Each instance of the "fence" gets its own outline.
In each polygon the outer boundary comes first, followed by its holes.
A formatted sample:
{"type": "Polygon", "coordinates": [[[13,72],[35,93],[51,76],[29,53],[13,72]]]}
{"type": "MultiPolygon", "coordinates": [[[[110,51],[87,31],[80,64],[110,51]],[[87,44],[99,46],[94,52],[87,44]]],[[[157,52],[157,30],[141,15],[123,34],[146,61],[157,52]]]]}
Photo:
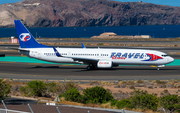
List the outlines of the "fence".
{"type": "Polygon", "coordinates": [[[18,111],[6,109],[1,109],[0,107],[0,113],[31,113],[29,112],[18,111]]]}
{"type": "MultiPolygon", "coordinates": [[[[33,109],[31,108],[30,104],[27,104],[31,112],[27,112],[14,110],[7,109],[7,108],[3,100],[2,101],[3,105],[5,109],[0,108],[0,113],[34,113],[33,109]]],[[[58,107],[59,106],[66,106],[71,107],[73,106],[71,105],[59,105],[61,104],[56,102],[52,103],[42,102],[38,102],[37,105],[40,105],[38,104],[43,105],[41,104],[45,105],[49,105],[56,106],[56,109],[57,113],[61,113],[58,107]]],[[[96,108],[86,107],[82,106],[84,107],[77,106],[79,107],[76,106],[74,106],[72,107],[78,108],[84,108],[88,109],[86,108],[90,109],[99,110],[103,110],[100,108],[96,108]]],[[[120,113],[124,113],[126,112],[122,109],[120,113]]],[[[106,111],[110,111],[114,112],[112,110],[108,110],[106,109],[107,110],[103,109],[106,111]]],[[[90,113],[90,110],[86,111],[88,112],[84,112],[86,113],[90,113]]],[[[131,113],[133,113],[132,111],[131,113]]],[[[118,111],[119,113],[119,110],[118,111]]]]}
{"type": "MultiPolygon", "coordinates": [[[[28,102],[28,106],[31,112],[25,112],[21,111],[11,110],[7,109],[7,108],[3,100],[2,99],[2,103],[5,109],[1,109],[0,107],[0,113],[34,113],[29,103],[28,102]]],[[[56,107],[58,113],[61,113],[58,107],[56,107]]],[[[56,105],[54,102],[53,105],[56,105]]]]}
{"type": "MultiPolygon", "coordinates": [[[[2,101],[3,105],[5,109],[1,109],[0,107],[0,113],[28,113],[30,112],[25,112],[21,111],[11,110],[7,109],[7,108],[3,100],[2,101]]],[[[31,108],[29,104],[28,105],[31,111],[31,108]]],[[[33,112],[32,111],[32,113],[33,113],[33,112]]]]}

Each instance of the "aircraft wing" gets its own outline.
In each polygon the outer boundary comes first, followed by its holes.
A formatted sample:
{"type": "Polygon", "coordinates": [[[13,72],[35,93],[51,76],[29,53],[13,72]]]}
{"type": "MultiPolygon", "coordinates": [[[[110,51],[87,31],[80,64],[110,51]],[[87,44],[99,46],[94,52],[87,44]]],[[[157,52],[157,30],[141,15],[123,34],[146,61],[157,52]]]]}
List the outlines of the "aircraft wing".
{"type": "Polygon", "coordinates": [[[94,64],[98,64],[96,63],[100,60],[99,59],[95,59],[85,58],[78,58],[72,57],[68,57],[66,58],[71,58],[75,61],[82,62],[85,64],[92,64],[90,63],[94,64]]]}
{"type": "Polygon", "coordinates": [[[98,64],[96,63],[100,60],[99,59],[85,58],[73,57],[69,57],[63,56],[59,53],[55,47],[53,47],[54,51],[55,52],[57,57],[71,58],[72,59],[75,61],[79,62],[83,62],[85,64],[92,64],[90,63],[94,64],[98,64]]]}

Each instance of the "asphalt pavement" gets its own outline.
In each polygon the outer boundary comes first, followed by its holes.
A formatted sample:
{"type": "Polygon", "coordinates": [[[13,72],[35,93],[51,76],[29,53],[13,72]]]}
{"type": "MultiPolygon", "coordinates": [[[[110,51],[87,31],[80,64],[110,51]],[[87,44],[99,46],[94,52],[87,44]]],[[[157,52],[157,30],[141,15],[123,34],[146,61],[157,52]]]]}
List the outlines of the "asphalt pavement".
{"type": "Polygon", "coordinates": [[[156,68],[147,66],[121,66],[111,69],[105,69],[87,70],[85,65],[67,65],[47,64],[26,63],[18,63],[12,62],[14,63],[8,62],[1,62],[0,65],[0,78],[24,79],[36,79],[57,80],[143,80],[153,80],[176,79],[180,79],[180,67],[178,66],[169,66],[161,68],[160,68],[159,72],[156,68]]]}

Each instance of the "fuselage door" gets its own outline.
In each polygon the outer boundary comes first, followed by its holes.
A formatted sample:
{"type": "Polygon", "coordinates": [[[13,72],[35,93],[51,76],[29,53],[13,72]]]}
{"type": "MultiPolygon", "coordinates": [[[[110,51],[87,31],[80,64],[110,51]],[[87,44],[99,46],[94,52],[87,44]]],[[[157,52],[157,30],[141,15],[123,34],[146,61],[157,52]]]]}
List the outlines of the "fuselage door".
{"type": "Polygon", "coordinates": [[[40,58],[41,58],[41,51],[38,51],[37,53],[37,57],[40,58]]]}
{"type": "Polygon", "coordinates": [[[30,53],[30,57],[36,57],[36,55],[37,51],[35,51],[31,50],[30,53]]]}
{"type": "Polygon", "coordinates": [[[68,54],[69,58],[71,56],[71,52],[69,50],[68,54]]]}
{"type": "Polygon", "coordinates": [[[36,51],[32,50],[31,52],[30,50],[30,57],[41,58],[41,51],[36,51]]]}

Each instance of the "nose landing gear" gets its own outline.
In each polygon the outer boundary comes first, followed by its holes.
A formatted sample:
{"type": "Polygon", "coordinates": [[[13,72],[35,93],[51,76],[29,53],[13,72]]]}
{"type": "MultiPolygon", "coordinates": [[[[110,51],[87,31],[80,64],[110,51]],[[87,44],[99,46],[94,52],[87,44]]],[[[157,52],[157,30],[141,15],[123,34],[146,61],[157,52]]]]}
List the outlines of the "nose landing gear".
{"type": "Polygon", "coordinates": [[[165,65],[158,65],[157,68],[157,70],[160,70],[160,67],[165,67],[165,65]]]}

